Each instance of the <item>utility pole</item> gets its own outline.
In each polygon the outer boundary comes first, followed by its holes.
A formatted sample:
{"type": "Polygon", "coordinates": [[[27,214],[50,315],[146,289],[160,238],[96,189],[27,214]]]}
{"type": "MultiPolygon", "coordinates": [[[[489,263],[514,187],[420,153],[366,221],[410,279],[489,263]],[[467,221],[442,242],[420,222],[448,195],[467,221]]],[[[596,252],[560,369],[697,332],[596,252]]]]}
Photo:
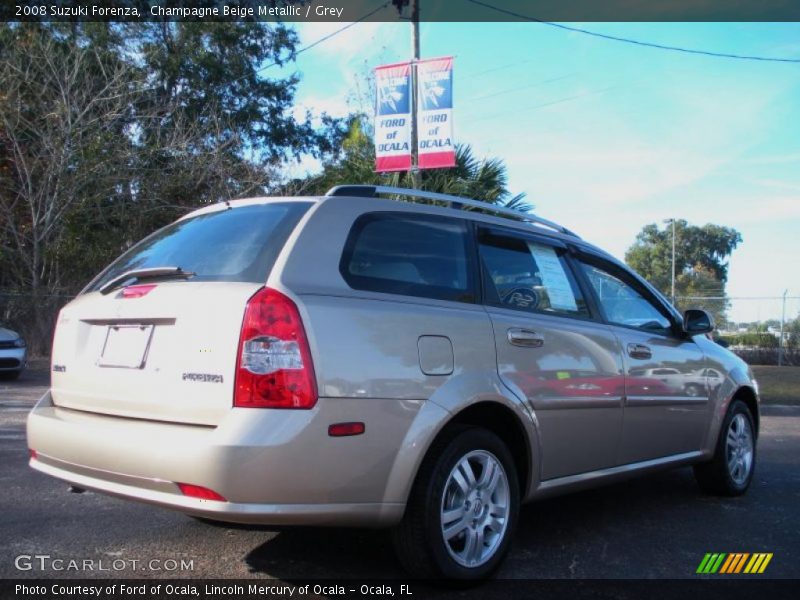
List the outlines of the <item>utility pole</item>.
{"type": "Polygon", "coordinates": [[[675,306],[676,298],[675,285],[676,263],[676,222],[674,218],[672,218],[672,264],[671,287],[672,304],[675,306]]]}
{"type": "Polygon", "coordinates": [[[782,366],[783,359],[784,345],[784,332],[785,316],[786,298],[788,291],[788,289],[783,292],[782,298],[782,312],[780,330],[779,346],[778,357],[778,366],[782,366]]]}
{"type": "Polygon", "coordinates": [[[412,76],[411,97],[411,172],[412,188],[419,189],[420,185],[420,175],[418,165],[418,137],[417,122],[418,100],[417,88],[418,84],[417,65],[420,55],[419,17],[420,15],[419,0],[410,0],[410,9],[412,30],[411,45],[412,57],[411,72],[412,76]]]}
{"type": "Polygon", "coordinates": [[[672,256],[671,279],[671,301],[673,306],[675,306],[676,296],[675,284],[676,272],[676,239],[675,218],[663,220],[664,223],[671,223],[672,229],[672,256]]]}

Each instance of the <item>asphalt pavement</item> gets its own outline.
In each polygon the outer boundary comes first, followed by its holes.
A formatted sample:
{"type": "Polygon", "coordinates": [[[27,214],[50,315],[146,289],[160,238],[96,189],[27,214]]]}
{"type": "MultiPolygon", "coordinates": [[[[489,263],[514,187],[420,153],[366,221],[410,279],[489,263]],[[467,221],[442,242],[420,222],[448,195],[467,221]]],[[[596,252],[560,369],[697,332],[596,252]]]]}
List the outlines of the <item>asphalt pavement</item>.
{"type": "MultiPolygon", "coordinates": [[[[69,494],[66,484],[29,469],[24,427],[27,412],[48,387],[48,373],[31,370],[16,382],[0,382],[0,578],[36,577],[111,577],[276,578],[286,580],[313,578],[403,578],[385,532],[314,528],[273,531],[269,528],[221,526],[205,523],[174,512],[92,493],[69,494]]],[[[695,578],[698,565],[707,552],[768,552],[774,555],[762,578],[800,578],[800,407],[764,407],[755,480],[746,496],[734,499],[711,498],[699,490],[688,467],[524,506],[514,546],[498,577],[506,578],[695,578]]]]}

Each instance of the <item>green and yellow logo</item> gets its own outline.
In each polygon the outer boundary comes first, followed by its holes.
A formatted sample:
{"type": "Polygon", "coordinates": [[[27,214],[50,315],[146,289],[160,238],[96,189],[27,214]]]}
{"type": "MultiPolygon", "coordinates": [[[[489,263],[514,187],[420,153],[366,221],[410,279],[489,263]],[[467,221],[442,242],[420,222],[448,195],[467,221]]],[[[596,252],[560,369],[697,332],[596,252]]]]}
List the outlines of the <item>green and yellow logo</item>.
{"type": "Polygon", "coordinates": [[[773,557],[773,553],[707,553],[696,570],[697,574],[737,574],[741,573],[750,574],[762,574],[773,557]]]}

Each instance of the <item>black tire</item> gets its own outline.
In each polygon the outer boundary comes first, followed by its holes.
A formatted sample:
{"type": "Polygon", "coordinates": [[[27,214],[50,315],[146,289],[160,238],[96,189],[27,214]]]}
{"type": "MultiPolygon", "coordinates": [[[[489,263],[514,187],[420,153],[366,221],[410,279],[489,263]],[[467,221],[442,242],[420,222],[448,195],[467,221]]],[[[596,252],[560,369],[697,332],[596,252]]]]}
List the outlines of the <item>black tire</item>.
{"type": "Polygon", "coordinates": [[[742,495],[746,492],[752,480],[755,469],[756,459],[756,441],[753,417],[747,405],[742,400],[734,400],[730,406],[721,427],[713,458],[709,461],[694,466],[694,475],[701,489],[711,494],[730,497],[742,495]],[[732,423],[740,414],[746,423],[752,440],[752,455],[748,472],[744,478],[736,479],[731,472],[728,459],[729,448],[728,439],[732,423]]]}
{"type": "Polygon", "coordinates": [[[23,370],[18,370],[16,371],[6,371],[0,372],[0,380],[4,380],[9,381],[17,380],[20,376],[23,370]]]}
{"type": "Polygon", "coordinates": [[[403,521],[392,531],[394,548],[402,565],[414,578],[437,579],[452,583],[478,582],[489,577],[500,565],[509,549],[518,518],[520,499],[519,483],[513,457],[504,442],[492,432],[481,428],[459,426],[446,429],[433,444],[423,461],[409,497],[403,521]],[[451,556],[442,531],[442,503],[451,472],[462,460],[475,451],[483,451],[499,461],[505,473],[508,485],[506,524],[502,534],[498,534],[494,552],[486,561],[475,567],[464,566],[451,556]]]}

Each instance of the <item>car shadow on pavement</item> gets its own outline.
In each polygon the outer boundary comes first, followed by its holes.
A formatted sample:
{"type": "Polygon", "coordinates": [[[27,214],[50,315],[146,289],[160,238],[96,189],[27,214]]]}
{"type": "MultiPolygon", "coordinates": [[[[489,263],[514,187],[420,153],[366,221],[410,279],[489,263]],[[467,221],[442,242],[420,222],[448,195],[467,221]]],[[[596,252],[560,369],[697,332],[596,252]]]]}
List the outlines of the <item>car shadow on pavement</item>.
{"type": "MultiPolygon", "coordinates": [[[[539,501],[523,506],[514,543],[507,561],[500,569],[497,577],[563,577],[586,576],[570,570],[570,556],[579,553],[600,551],[610,535],[616,535],[623,544],[638,527],[646,529],[662,519],[668,524],[674,510],[697,502],[702,495],[694,482],[689,468],[652,475],[597,489],[539,501]]],[[[395,558],[387,531],[319,528],[285,528],[273,538],[250,551],[245,559],[250,572],[264,574],[284,580],[309,579],[402,579],[407,577],[395,558]]]]}
{"type": "Polygon", "coordinates": [[[383,530],[366,530],[331,528],[294,528],[283,530],[269,541],[252,550],[245,559],[251,573],[263,573],[283,580],[302,579],[401,579],[408,578],[397,563],[392,550],[388,532],[383,530]]]}

